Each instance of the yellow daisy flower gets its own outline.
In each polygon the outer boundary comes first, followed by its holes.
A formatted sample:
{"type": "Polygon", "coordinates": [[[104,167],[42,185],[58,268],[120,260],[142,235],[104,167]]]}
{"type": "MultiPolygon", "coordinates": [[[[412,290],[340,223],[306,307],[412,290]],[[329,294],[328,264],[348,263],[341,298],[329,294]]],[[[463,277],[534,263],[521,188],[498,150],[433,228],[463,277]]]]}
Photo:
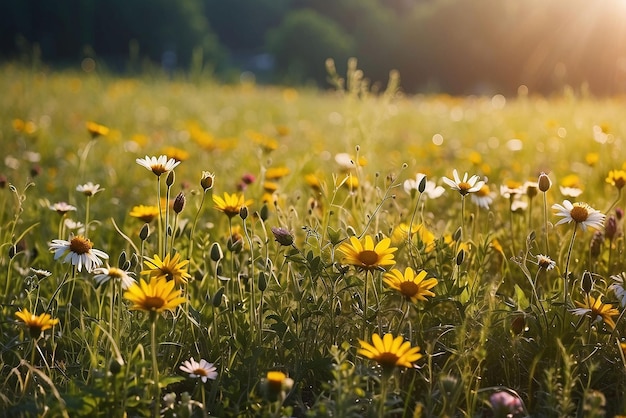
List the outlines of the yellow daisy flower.
{"type": "Polygon", "coordinates": [[[246,201],[243,195],[235,193],[231,194],[224,192],[224,196],[223,198],[214,194],[213,199],[215,204],[214,208],[224,213],[230,218],[239,215],[240,211],[243,206],[248,206],[252,201],[250,200],[246,201]]]}
{"type": "Polygon", "coordinates": [[[587,296],[583,302],[574,301],[578,308],[573,310],[572,312],[577,315],[589,315],[592,321],[596,321],[603,320],[611,329],[615,329],[615,323],[612,317],[619,315],[619,310],[615,308],[611,305],[602,303],[602,297],[595,298],[592,296],[587,296]]]}
{"type": "Polygon", "coordinates": [[[433,278],[426,279],[427,272],[422,270],[417,273],[410,267],[406,267],[404,274],[399,269],[394,269],[384,274],[383,281],[391,288],[398,291],[408,300],[411,300],[414,304],[418,301],[427,301],[426,297],[432,297],[436,294],[429,290],[438,284],[437,279],[433,278]]]}
{"type": "Polygon", "coordinates": [[[99,136],[107,136],[109,133],[109,128],[103,125],[102,125],[95,122],[89,121],[87,122],[86,123],[86,127],[88,132],[93,139],[97,138],[99,136]]]}
{"type": "Polygon", "coordinates": [[[168,281],[173,281],[178,285],[186,283],[191,276],[187,271],[188,260],[180,261],[180,254],[176,253],[172,258],[168,253],[163,260],[156,254],[153,259],[145,259],[144,263],[148,269],[142,271],[141,274],[149,275],[152,278],[164,278],[168,281]]]}
{"type": "Polygon", "coordinates": [[[277,180],[284,177],[290,173],[290,169],[288,167],[282,166],[280,167],[272,167],[267,169],[265,174],[265,178],[268,180],[277,180]]]}
{"type": "Polygon", "coordinates": [[[59,319],[53,319],[50,314],[44,313],[45,314],[35,315],[34,313],[30,313],[29,310],[24,308],[20,311],[16,312],[15,315],[18,318],[29,328],[31,337],[34,338],[38,338],[44,330],[50,329],[59,322],[59,319]]]}
{"type": "Polygon", "coordinates": [[[379,334],[373,334],[372,339],[372,344],[362,340],[358,340],[361,348],[356,352],[365,357],[376,361],[384,369],[392,369],[397,366],[412,368],[415,361],[419,360],[423,356],[419,353],[420,347],[411,347],[410,341],[404,341],[402,336],[394,337],[392,334],[388,333],[381,338],[379,334]]]}
{"type": "Polygon", "coordinates": [[[174,279],[169,281],[163,277],[152,277],[148,284],[145,280],[141,279],[139,283],[135,283],[124,293],[124,297],[133,303],[130,310],[142,310],[148,312],[153,312],[160,313],[167,310],[172,311],[186,300],[181,294],[181,290],[174,290],[175,283],[174,279]]]}
{"type": "Polygon", "coordinates": [[[190,153],[187,151],[183,149],[176,147],[172,146],[168,146],[164,148],[163,147],[162,153],[166,155],[168,159],[172,159],[176,161],[185,161],[190,157],[190,153]]]}
{"type": "Polygon", "coordinates": [[[365,270],[384,269],[385,266],[389,266],[395,264],[393,253],[398,249],[395,247],[390,247],[391,241],[389,238],[385,238],[375,245],[371,236],[366,236],[364,244],[361,243],[358,238],[352,236],[349,241],[344,243],[337,249],[345,255],[344,262],[353,265],[358,269],[365,270]]]}
{"type": "Polygon", "coordinates": [[[155,206],[137,205],[139,206],[134,206],[129,215],[139,219],[146,223],[149,223],[157,217],[159,216],[159,207],[155,206]]]}

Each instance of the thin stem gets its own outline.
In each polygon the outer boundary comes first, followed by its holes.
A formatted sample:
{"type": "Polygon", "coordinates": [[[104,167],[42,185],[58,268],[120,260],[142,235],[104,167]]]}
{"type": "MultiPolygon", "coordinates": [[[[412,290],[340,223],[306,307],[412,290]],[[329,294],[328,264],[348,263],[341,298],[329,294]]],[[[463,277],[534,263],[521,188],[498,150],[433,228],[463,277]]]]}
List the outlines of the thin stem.
{"type": "Polygon", "coordinates": [[[157,345],[156,334],[157,312],[150,312],[151,318],[151,340],[152,362],[153,373],[154,387],[154,411],[153,416],[157,418],[160,414],[160,397],[159,378],[159,374],[157,356],[157,345]]]}
{"type": "Polygon", "coordinates": [[[363,341],[367,341],[368,334],[367,331],[367,322],[368,300],[368,278],[369,272],[367,269],[365,273],[364,288],[363,313],[363,324],[362,337],[363,341]]]}
{"type": "Polygon", "coordinates": [[[201,211],[203,207],[206,195],[206,193],[207,192],[203,193],[199,208],[198,209],[194,218],[191,229],[190,228],[189,240],[188,255],[187,259],[189,259],[191,264],[192,253],[193,251],[193,237],[198,219],[201,211]]]}
{"type": "MultiPolygon", "coordinates": [[[[164,237],[163,236],[164,243],[164,247],[165,253],[164,251],[163,256],[168,253],[167,241],[169,229],[169,205],[171,189],[171,186],[168,185],[166,188],[166,203],[165,214],[164,237]]],[[[172,235],[174,235],[174,233],[172,230],[172,235]]]]}
{"type": "Polygon", "coordinates": [[[543,195],[543,199],[544,203],[543,207],[544,219],[544,229],[545,249],[545,255],[549,255],[548,234],[548,225],[547,204],[547,195],[544,191],[543,195]]]}
{"type": "Polygon", "coordinates": [[[159,214],[158,221],[158,249],[160,257],[165,257],[165,254],[163,252],[163,230],[162,232],[163,224],[163,217],[161,201],[160,178],[160,176],[157,176],[157,202],[159,214]]]}
{"type": "Polygon", "coordinates": [[[566,261],[564,279],[563,278],[564,288],[563,310],[562,327],[563,332],[565,328],[566,318],[568,307],[569,291],[568,287],[569,275],[569,265],[574,242],[577,230],[578,223],[574,223],[574,228],[570,242],[566,261]]]}
{"type": "Polygon", "coordinates": [[[86,199],[85,221],[84,227],[85,229],[85,237],[88,237],[89,230],[88,225],[89,225],[90,207],[90,196],[87,196],[86,199]]]}

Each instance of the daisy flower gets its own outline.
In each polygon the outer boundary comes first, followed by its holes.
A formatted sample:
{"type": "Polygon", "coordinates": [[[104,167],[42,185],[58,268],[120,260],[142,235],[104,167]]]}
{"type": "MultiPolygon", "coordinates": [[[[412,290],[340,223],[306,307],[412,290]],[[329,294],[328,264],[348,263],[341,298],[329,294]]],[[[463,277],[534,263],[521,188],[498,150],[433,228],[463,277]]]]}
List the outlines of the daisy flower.
{"type": "Polygon", "coordinates": [[[250,200],[246,201],[243,195],[235,193],[231,194],[224,192],[223,198],[214,194],[213,199],[215,205],[215,209],[224,213],[230,218],[239,215],[241,208],[248,205],[253,201],[250,200]]]}
{"type": "Polygon", "coordinates": [[[456,169],[453,169],[453,179],[445,177],[441,178],[450,188],[459,192],[463,197],[469,193],[474,193],[479,191],[486,182],[479,180],[479,175],[474,175],[468,179],[468,173],[466,172],[463,177],[463,179],[460,178],[456,169]]]}
{"type": "Polygon", "coordinates": [[[116,267],[111,267],[107,265],[107,268],[101,267],[97,268],[92,271],[95,273],[94,279],[98,285],[102,285],[110,280],[117,281],[121,282],[124,290],[128,289],[128,288],[137,281],[132,277],[133,273],[121,269],[116,267]]]}
{"type": "Polygon", "coordinates": [[[390,247],[391,241],[389,238],[385,238],[375,245],[372,237],[367,235],[363,245],[358,238],[351,236],[348,242],[344,242],[338,249],[345,257],[343,262],[353,265],[358,269],[365,270],[384,269],[385,266],[395,265],[394,252],[398,249],[394,247],[390,247]]]}
{"type": "Polygon", "coordinates": [[[29,329],[31,337],[36,338],[40,337],[41,333],[46,330],[51,328],[59,322],[59,319],[53,319],[50,314],[44,313],[45,314],[35,315],[34,313],[30,313],[29,310],[25,308],[15,313],[15,316],[21,320],[29,329]]]}
{"type": "MultiPolygon", "coordinates": [[[[422,193],[428,197],[428,198],[435,199],[441,196],[446,190],[441,186],[437,186],[435,182],[430,180],[426,180],[424,189],[422,193]]],[[[412,195],[419,190],[419,187],[424,178],[426,178],[426,175],[422,173],[418,173],[415,179],[408,179],[404,181],[403,186],[406,193],[412,195]]]]}
{"type": "Polygon", "coordinates": [[[143,159],[137,158],[136,161],[138,164],[153,172],[156,176],[160,176],[163,174],[171,171],[181,163],[173,159],[168,159],[166,155],[162,155],[158,157],[151,157],[147,156],[143,159]]]}
{"type": "Polygon", "coordinates": [[[542,269],[549,271],[553,269],[556,265],[556,262],[552,260],[549,256],[540,254],[539,253],[536,257],[537,261],[537,265],[542,269]]]}
{"type": "Polygon", "coordinates": [[[414,304],[418,301],[427,301],[426,297],[431,297],[436,295],[430,289],[437,285],[438,281],[434,278],[426,279],[427,272],[422,270],[416,275],[414,270],[410,267],[405,268],[404,275],[399,269],[393,269],[383,275],[383,280],[390,288],[399,291],[407,300],[411,300],[414,304]]]}
{"type": "Polygon", "coordinates": [[[68,212],[72,211],[76,211],[77,209],[76,207],[65,202],[58,202],[49,206],[49,209],[53,210],[62,215],[66,214],[68,212]]]}
{"type": "Polygon", "coordinates": [[[615,323],[612,317],[619,315],[619,311],[611,305],[602,303],[602,297],[595,298],[588,295],[583,302],[574,301],[578,308],[572,310],[572,313],[580,316],[589,315],[593,322],[603,320],[611,329],[615,329],[615,323]]]}
{"type": "Polygon", "coordinates": [[[157,255],[144,261],[145,266],[148,268],[140,273],[148,275],[152,278],[164,278],[169,281],[173,281],[177,284],[185,284],[191,276],[187,271],[186,267],[189,263],[189,260],[184,260],[180,261],[180,254],[176,253],[172,258],[169,253],[162,259],[157,255]]]}
{"type": "Polygon", "coordinates": [[[201,379],[204,384],[208,380],[215,380],[218,374],[216,368],[213,363],[210,363],[203,359],[198,362],[192,357],[190,359],[183,362],[179,368],[183,372],[189,373],[189,377],[193,378],[197,378],[201,379]]]}
{"type": "Polygon", "coordinates": [[[557,225],[574,222],[578,225],[585,231],[589,227],[600,230],[602,228],[605,217],[602,213],[585,203],[579,202],[572,203],[568,200],[564,200],[563,205],[555,204],[551,207],[556,211],[556,215],[562,217],[556,224],[557,225]]]}
{"type": "Polygon", "coordinates": [[[488,185],[484,184],[477,192],[472,194],[471,197],[472,202],[481,208],[489,210],[489,206],[493,201],[494,197],[494,193],[490,189],[488,185]]]}
{"type": "Polygon", "coordinates": [[[580,196],[583,192],[583,190],[579,188],[575,187],[571,187],[559,186],[560,191],[563,196],[570,197],[574,198],[580,196]]]}
{"type": "Polygon", "coordinates": [[[107,259],[110,257],[101,250],[94,249],[91,241],[83,236],[79,235],[74,237],[69,241],[57,239],[53,240],[49,245],[49,250],[54,253],[54,260],[64,257],[62,261],[64,263],[68,262],[77,267],[79,273],[84,265],[86,272],[91,272],[93,269],[102,265],[102,259],[107,259]]]}
{"type": "Polygon", "coordinates": [[[138,205],[133,207],[133,208],[129,214],[131,216],[139,219],[146,223],[149,223],[157,217],[159,216],[159,209],[157,206],[145,205],[138,205]]]}
{"type": "Polygon", "coordinates": [[[167,310],[172,311],[186,300],[181,294],[181,290],[174,290],[175,282],[172,280],[168,281],[163,277],[152,277],[148,283],[141,278],[139,283],[133,283],[124,294],[124,297],[133,303],[130,310],[142,310],[148,312],[153,312],[160,313],[167,310]]]}
{"type": "Polygon", "coordinates": [[[357,353],[367,358],[374,360],[385,370],[391,370],[396,366],[400,366],[408,368],[412,368],[415,361],[419,360],[423,356],[419,353],[420,347],[411,347],[410,341],[404,341],[402,336],[395,337],[389,333],[385,334],[381,339],[380,335],[375,333],[372,337],[372,344],[363,340],[359,340],[360,348],[357,353]]]}
{"type": "Polygon", "coordinates": [[[104,190],[102,187],[101,189],[99,184],[95,184],[95,186],[92,182],[88,182],[88,183],[81,185],[80,185],[76,187],[76,191],[77,191],[84,194],[84,195],[89,197],[94,195],[104,190]]]}

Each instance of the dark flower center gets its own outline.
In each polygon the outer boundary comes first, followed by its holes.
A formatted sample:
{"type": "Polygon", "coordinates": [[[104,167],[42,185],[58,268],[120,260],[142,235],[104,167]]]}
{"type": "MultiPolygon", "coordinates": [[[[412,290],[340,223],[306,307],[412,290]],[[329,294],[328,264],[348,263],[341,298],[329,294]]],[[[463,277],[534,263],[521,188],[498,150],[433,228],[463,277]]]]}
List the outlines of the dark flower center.
{"type": "Polygon", "coordinates": [[[573,220],[577,223],[581,223],[587,220],[589,213],[587,209],[583,206],[574,206],[570,212],[570,215],[573,220]]]}
{"type": "Polygon", "coordinates": [[[69,246],[70,250],[75,253],[80,255],[84,254],[89,253],[93,246],[90,240],[81,236],[77,236],[72,239],[69,246]]]}
{"type": "Polygon", "coordinates": [[[395,353],[387,352],[382,352],[376,359],[376,360],[381,366],[386,367],[391,367],[395,366],[399,358],[395,353]]]}
{"type": "Polygon", "coordinates": [[[459,192],[463,195],[469,193],[469,188],[470,190],[472,186],[469,183],[465,182],[462,182],[458,183],[459,192]]]}
{"type": "Polygon", "coordinates": [[[419,287],[416,283],[406,281],[408,282],[402,282],[399,287],[402,294],[408,297],[411,297],[415,295],[419,292],[419,287]]]}
{"type": "Polygon", "coordinates": [[[164,306],[165,302],[161,297],[155,296],[146,296],[142,303],[143,308],[146,310],[155,310],[159,309],[164,306]]]}
{"type": "Polygon", "coordinates": [[[378,255],[375,251],[371,250],[364,250],[359,253],[358,258],[361,263],[366,266],[370,266],[375,265],[378,261],[378,255]]]}

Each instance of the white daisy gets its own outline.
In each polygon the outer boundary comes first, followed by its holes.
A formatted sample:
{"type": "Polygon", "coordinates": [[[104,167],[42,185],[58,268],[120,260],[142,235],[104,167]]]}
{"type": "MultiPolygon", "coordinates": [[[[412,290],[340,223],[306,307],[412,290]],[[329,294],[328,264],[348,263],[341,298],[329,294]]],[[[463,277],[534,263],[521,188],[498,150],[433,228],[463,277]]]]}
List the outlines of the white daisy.
{"type": "Polygon", "coordinates": [[[518,212],[522,212],[528,208],[528,202],[525,201],[519,198],[514,198],[510,205],[510,208],[511,212],[517,213],[518,212]]]}
{"type": "Polygon", "coordinates": [[[200,360],[200,362],[195,361],[193,357],[188,360],[184,361],[180,367],[180,370],[189,373],[190,378],[200,378],[204,384],[208,379],[215,380],[218,374],[216,368],[214,364],[210,363],[203,359],[200,360]]]}
{"type": "Polygon", "coordinates": [[[101,189],[99,184],[95,184],[95,186],[92,182],[88,182],[88,183],[81,185],[80,185],[76,187],[76,191],[83,193],[86,196],[92,196],[104,190],[102,187],[101,189]]]}
{"type": "Polygon", "coordinates": [[[524,192],[523,186],[515,187],[510,187],[506,185],[501,185],[500,188],[500,195],[503,197],[508,199],[512,197],[518,196],[523,194],[524,192]]]}
{"type": "Polygon", "coordinates": [[[556,266],[556,262],[552,260],[549,256],[540,254],[536,255],[537,261],[537,265],[541,268],[547,271],[551,270],[556,266]]]}
{"type": "Polygon", "coordinates": [[[444,176],[442,179],[450,188],[459,192],[463,197],[469,193],[474,193],[480,190],[485,183],[486,182],[479,180],[479,175],[474,175],[468,179],[468,173],[466,172],[461,180],[456,169],[453,169],[453,175],[454,179],[450,179],[444,176]]]}
{"type": "Polygon", "coordinates": [[[76,207],[65,202],[58,202],[49,206],[49,209],[53,210],[62,215],[68,212],[72,211],[76,211],[77,209],[76,207]]]}
{"type": "Polygon", "coordinates": [[[580,196],[583,192],[583,190],[579,188],[575,187],[569,187],[559,186],[560,191],[563,196],[570,197],[574,198],[580,196]]]}
{"type": "Polygon", "coordinates": [[[136,159],[136,162],[140,165],[153,172],[155,175],[160,176],[163,174],[171,171],[181,163],[171,158],[169,160],[166,155],[162,155],[158,157],[151,157],[147,156],[143,159],[139,158],[136,159]]]}
{"type": "Polygon", "coordinates": [[[125,290],[129,288],[136,280],[132,277],[133,273],[114,267],[110,267],[107,263],[107,267],[100,267],[93,270],[93,273],[95,273],[94,279],[98,285],[105,283],[110,280],[119,281],[122,283],[122,288],[125,290]]]}
{"type": "Polygon", "coordinates": [[[563,205],[557,204],[552,205],[552,209],[556,210],[556,215],[562,217],[556,224],[557,225],[574,222],[580,225],[584,232],[588,226],[589,227],[600,230],[603,226],[605,215],[585,203],[579,202],[572,203],[568,200],[564,200],[563,205]]]}
{"type": "Polygon", "coordinates": [[[471,195],[471,199],[474,204],[481,208],[489,210],[489,206],[493,201],[495,195],[485,183],[481,188],[481,189],[471,195]]]}
{"type": "MultiPolygon", "coordinates": [[[[435,199],[441,196],[446,190],[441,186],[437,186],[435,182],[430,180],[426,180],[424,189],[422,193],[428,197],[428,198],[435,199]]],[[[406,193],[412,195],[416,191],[418,191],[421,183],[426,176],[426,175],[422,173],[418,173],[415,179],[408,179],[404,181],[403,186],[406,193]]]]}
{"type": "Polygon", "coordinates": [[[54,252],[54,260],[64,257],[62,261],[64,263],[68,262],[77,267],[79,273],[84,265],[86,272],[91,272],[93,269],[102,265],[102,259],[107,259],[110,257],[101,250],[94,249],[91,241],[83,236],[78,235],[74,237],[69,241],[57,239],[53,240],[49,245],[49,250],[54,252]]]}

